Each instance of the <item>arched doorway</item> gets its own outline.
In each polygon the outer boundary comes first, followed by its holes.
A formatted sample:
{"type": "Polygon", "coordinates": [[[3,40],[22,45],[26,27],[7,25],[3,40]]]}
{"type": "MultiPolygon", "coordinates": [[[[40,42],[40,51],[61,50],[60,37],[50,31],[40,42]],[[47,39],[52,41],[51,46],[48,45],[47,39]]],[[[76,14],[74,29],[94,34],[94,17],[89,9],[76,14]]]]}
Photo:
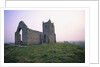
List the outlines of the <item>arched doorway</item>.
{"type": "Polygon", "coordinates": [[[43,39],[43,43],[46,43],[46,34],[44,34],[43,39]]]}
{"type": "Polygon", "coordinates": [[[27,28],[26,24],[22,21],[20,21],[20,22],[15,33],[15,44],[18,45],[27,45],[27,28]]]}
{"type": "Polygon", "coordinates": [[[20,39],[22,42],[22,28],[20,31],[20,39]]]}
{"type": "Polygon", "coordinates": [[[22,37],[22,29],[20,28],[19,27],[18,36],[19,45],[22,45],[23,42],[22,37]]]}

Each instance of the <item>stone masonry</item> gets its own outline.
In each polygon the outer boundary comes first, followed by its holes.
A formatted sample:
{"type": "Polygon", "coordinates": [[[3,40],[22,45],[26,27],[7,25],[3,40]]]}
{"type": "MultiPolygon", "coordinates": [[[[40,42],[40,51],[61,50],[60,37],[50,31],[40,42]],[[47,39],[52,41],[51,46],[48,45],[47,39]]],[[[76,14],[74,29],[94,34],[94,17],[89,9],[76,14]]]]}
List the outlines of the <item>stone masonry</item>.
{"type": "Polygon", "coordinates": [[[43,32],[41,32],[29,29],[26,24],[22,21],[20,21],[20,22],[15,33],[15,44],[18,45],[30,45],[39,44],[43,44],[47,43],[45,44],[50,43],[56,43],[56,36],[54,28],[54,24],[52,23],[51,22],[50,18],[48,22],[43,22],[43,32]],[[20,30],[22,30],[22,35],[20,34],[20,30]],[[22,42],[21,39],[21,35],[22,37],[22,42]]]}

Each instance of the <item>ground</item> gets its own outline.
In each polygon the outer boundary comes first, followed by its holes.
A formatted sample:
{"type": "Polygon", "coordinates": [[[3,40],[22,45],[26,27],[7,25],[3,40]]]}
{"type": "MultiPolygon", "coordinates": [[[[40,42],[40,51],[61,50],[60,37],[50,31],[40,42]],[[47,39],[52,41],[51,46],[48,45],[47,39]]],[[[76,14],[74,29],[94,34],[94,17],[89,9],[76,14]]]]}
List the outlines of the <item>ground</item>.
{"type": "Polygon", "coordinates": [[[22,47],[6,46],[4,48],[4,62],[7,63],[85,63],[85,47],[83,47],[81,46],[68,43],[54,43],[56,44],[51,44],[37,45],[22,47]]]}

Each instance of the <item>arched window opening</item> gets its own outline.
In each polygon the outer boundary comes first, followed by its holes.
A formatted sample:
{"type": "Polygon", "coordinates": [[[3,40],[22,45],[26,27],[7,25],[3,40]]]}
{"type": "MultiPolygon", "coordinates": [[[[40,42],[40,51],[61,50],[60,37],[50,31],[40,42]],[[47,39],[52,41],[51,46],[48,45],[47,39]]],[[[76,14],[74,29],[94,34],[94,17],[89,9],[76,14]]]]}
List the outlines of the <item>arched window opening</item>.
{"type": "Polygon", "coordinates": [[[46,30],[48,27],[46,24],[45,26],[46,30]]]}

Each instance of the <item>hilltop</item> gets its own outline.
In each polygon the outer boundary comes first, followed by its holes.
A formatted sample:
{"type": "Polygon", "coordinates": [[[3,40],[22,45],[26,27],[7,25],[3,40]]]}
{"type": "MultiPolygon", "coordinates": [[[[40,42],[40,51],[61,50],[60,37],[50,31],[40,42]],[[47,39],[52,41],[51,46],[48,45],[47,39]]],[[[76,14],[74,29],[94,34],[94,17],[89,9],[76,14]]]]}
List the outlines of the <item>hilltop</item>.
{"type": "Polygon", "coordinates": [[[85,63],[85,47],[79,46],[80,45],[75,45],[68,43],[54,43],[56,44],[51,44],[35,45],[23,47],[19,47],[7,46],[4,47],[4,62],[7,63],[85,63]]]}

